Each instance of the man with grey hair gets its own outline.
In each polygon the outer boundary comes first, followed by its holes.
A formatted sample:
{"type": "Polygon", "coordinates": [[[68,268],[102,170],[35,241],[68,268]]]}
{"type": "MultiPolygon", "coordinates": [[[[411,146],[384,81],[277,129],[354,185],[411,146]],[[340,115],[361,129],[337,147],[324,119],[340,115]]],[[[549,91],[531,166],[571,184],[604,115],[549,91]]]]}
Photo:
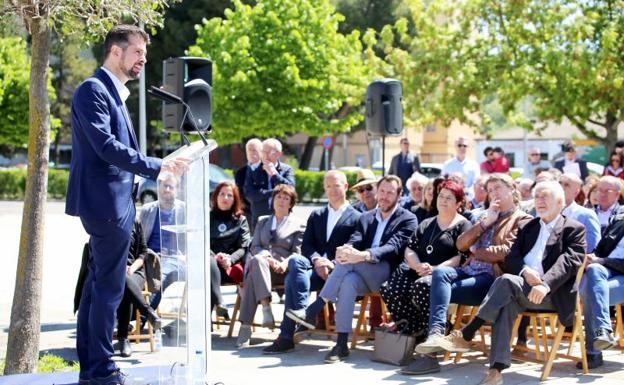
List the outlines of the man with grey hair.
{"type": "Polygon", "coordinates": [[[562,212],[564,216],[577,220],[585,227],[586,233],[586,252],[591,254],[601,238],[601,230],[597,215],[594,211],[585,207],[579,205],[575,200],[582,188],[583,184],[579,176],[574,173],[564,173],[559,179],[560,184],[564,190],[565,196],[565,207],[562,212]]]}
{"type": "Polygon", "coordinates": [[[507,273],[496,279],[491,287],[476,316],[470,323],[460,330],[456,330],[446,337],[437,339],[439,348],[452,352],[465,352],[469,350],[474,335],[486,321],[492,324],[492,337],[489,372],[481,384],[502,384],[502,370],[510,366],[511,360],[510,342],[513,324],[519,313],[526,309],[554,311],[558,313],[560,322],[567,327],[573,325],[575,306],[575,294],[572,289],[577,270],[581,266],[585,252],[585,230],[579,222],[561,215],[565,202],[564,190],[557,182],[545,181],[537,184],[534,192],[537,217],[530,221],[518,232],[518,236],[505,260],[507,273]]]}
{"type": "Polygon", "coordinates": [[[538,169],[543,170],[548,170],[551,165],[547,160],[541,159],[541,154],[540,149],[536,147],[533,147],[528,150],[528,160],[524,169],[523,178],[527,178],[532,180],[536,180],[536,172],[538,169]]]}
{"type": "Polygon", "coordinates": [[[244,186],[244,196],[249,200],[251,207],[252,220],[251,227],[253,229],[258,218],[263,215],[268,215],[272,213],[271,204],[271,198],[274,187],[280,184],[288,184],[294,186],[295,182],[293,169],[287,164],[280,162],[282,154],[282,145],[276,138],[270,138],[262,141],[261,163],[259,167],[247,173],[244,186]]]}
{"type": "Polygon", "coordinates": [[[466,157],[468,145],[468,139],[464,137],[459,137],[455,140],[456,156],[446,161],[443,165],[441,175],[444,176],[457,172],[461,173],[464,177],[464,184],[465,190],[468,196],[467,199],[470,200],[474,197],[473,185],[476,177],[480,175],[480,166],[475,160],[469,159],[466,157]]]}
{"type": "Polygon", "coordinates": [[[621,196],[622,187],[623,183],[621,179],[611,176],[603,176],[600,179],[596,188],[598,204],[594,208],[598,217],[602,232],[606,228],[610,221],[615,215],[624,213],[624,206],[619,205],[619,200],[621,196]]]}

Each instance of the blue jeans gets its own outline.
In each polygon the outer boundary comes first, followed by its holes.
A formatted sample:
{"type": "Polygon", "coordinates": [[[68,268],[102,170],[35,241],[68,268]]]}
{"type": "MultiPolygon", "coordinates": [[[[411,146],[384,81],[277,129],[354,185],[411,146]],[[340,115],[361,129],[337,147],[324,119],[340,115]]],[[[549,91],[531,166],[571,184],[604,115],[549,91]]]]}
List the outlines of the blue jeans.
{"type": "Polygon", "coordinates": [[[481,304],[494,280],[493,276],[487,273],[478,274],[472,277],[459,268],[441,266],[433,270],[430,301],[429,330],[431,334],[435,329],[444,334],[447,318],[448,307],[451,302],[461,304],[475,306],[481,304]]]}
{"type": "Polygon", "coordinates": [[[580,285],[580,293],[584,303],[584,322],[586,337],[586,347],[587,353],[595,355],[601,353],[593,349],[593,341],[595,337],[595,331],[602,328],[612,331],[611,322],[609,311],[609,306],[617,304],[624,303],[624,276],[602,265],[594,263],[588,266],[580,285]]]}
{"type": "Polygon", "coordinates": [[[180,263],[177,257],[161,257],[161,286],[160,290],[153,294],[150,301],[150,305],[153,309],[157,309],[162,298],[162,294],[168,286],[175,282],[185,280],[186,278],[186,264],[180,263]]]}
{"type": "MultiPolygon", "coordinates": [[[[320,290],[323,286],[325,282],[315,271],[312,264],[308,258],[298,254],[293,254],[288,261],[288,270],[285,279],[284,287],[285,299],[285,311],[289,309],[296,310],[304,309],[308,306],[310,290],[320,290]]],[[[285,313],[280,328],[280,338],[292,340],[296,325],[294,321],[287,317],[286,318],[285,313]]]]}

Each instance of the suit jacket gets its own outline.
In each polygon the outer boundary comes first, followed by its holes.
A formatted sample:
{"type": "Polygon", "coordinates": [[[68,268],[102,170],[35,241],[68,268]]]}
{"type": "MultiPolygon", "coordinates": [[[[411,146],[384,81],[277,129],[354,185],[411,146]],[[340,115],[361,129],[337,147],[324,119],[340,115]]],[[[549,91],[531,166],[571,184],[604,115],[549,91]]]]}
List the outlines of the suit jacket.
{"type": "Polygon", "coordinates": [[[275,259],[282,260],[287,258],[294,254],[301,254],[301,247],[305,224],[302,220],[291,213],[286,220],[276,231],[273,238],[271,234],[271,230],[273,215],[259,217],[256,229],[254,233],[250,249],[251,254],[255,255],[265,250],[269,251],[275,259]]]}
{"type": "MultiPolygon", "coordinates": [[[[575,162],[579,164],[580,173],[581,173],[580,177],[583,182],[588,175],[589,174],[586,161],[576,157],[575,162]]],[[[563,168],[565,165],[565,157],[555,161],[554,166],[556,168],[563,172],[563,168]]]]}
{"type": "MultiPolygon", "coordinates": [[[[420,171],[420,161],[418,156],[408,152],[407,155],[407,163],[411,164],[412,172],[420,171]]],[[[400,157],[402,156],[402,153],[399,153],[392,158],[389,170],[389,174],[395,175],[399,176],[398,170],[400,157]]]]}
{"type": "Polygon", "coordinates": [[[161,160],[143,155],[138,149],[138,144],[127,109],[121,100],[110,77],[101,68],[93,76],[80,84],[73,95],[71,112],[72,128],[72,151],[65,212],[70,215],[99,220],[114,220],[123,217],[133,203],[132,193],[135,174],[155,180],[160,172],[161,160]]]}
{"type": "Polygon", "coordinates": [[[378,247],[371,248],[378,224],[376,217],[377,209],[366,212],[360,217],[355,230],[348,243],[358,250],[369,250],[374,261],[388,261],[393,271],[402,261],[405,248],[410,238],[417,228],[417,220],[414,214],[399,206],[392,215],[383,231],[380,243],[378,247]]]}
{"type": "MultiPolygon", "coordinates": [[[[547,242],[542,263],[544,274],[542,280],[548,285],[552,302],[559,315],[561,322],[566,326],[572,325],[575,307],[575,293],[571,293],[577,271],[581,265],[585,254],[585,231],[582,225],[574,219],[561,216],[557,221],[547,242]]],[[[505,260],[505,265],[508,272],[512,274],[518,275],[525,265],[524,258],[530,251],[536,242],[540,231],[540,218],[535,218],[529,222],[518,232],[518,236],[505,260]]]]}
{"type": "Polygon", "coordinates": [[[327,237],[327,222],[329,209],[326,207],[316,210],[309,216],[303,237],[302,254],[306,257],[311,260],[313,254],[317,253],[321,256],[325,255],[330,260],[335,260],[335,255],[336,247],[341,246],[347,243],[354,231],[361,214],[351,206],[349,205],[343,213],[334,227],[328,240],[327,237]]]}
{"type": "Polygon", "coordinates": [[[602,258],[597,262],[607,267],[616,271],[620,274],[624,274],[624,259],[607,258],[621,240],[624,235],[624,214],[619,214],[613,219],[605,230],[602,238],[596,247],[594,253],[597,257],[602,258]]]}
{"type": "Polygon", "coordinates": [[[581,206],[574,202],[572,202],[570,206],[566,209],[566,215],[571,218],[576,220],[582,224],[585,228],[586,234],[586,253],[592,253],[601,238],[601,227],[596,212],[585,207],[581,206]]]}
{"type": "Polygon", "coordinates": [[[240,195],[242,200],[243,200],[244,206],[243,208],[247,217],[250,213],[250,203],[244,193],[244,187],[247,173],[250,169],[249,165],[244,165],[235,172],[234,177],[235,183],[239,190],[240,195]]]}
{"type": "Polygon", "coordinates": [[[251,204],[252,224],[253,229],[256,222],[261,215],[271,215],[272,209],[269,204],[269,200],[272,195],[274,187],[279,184],[286,184],[295,185],[294,173],[292,167],[279,161],[276,167],[278,174],[271,178],[271,186],[269,189],[269,177],[265,170],[260,166],[254,170],[246,173],[244,188],[244,194],[251,204]]]}

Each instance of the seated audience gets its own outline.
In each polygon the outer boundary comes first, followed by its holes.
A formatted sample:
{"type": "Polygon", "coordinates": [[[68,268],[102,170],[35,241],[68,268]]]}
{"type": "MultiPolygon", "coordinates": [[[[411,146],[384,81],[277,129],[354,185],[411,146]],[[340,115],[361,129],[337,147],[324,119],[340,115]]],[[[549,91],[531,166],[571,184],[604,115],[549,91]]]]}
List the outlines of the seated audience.
{"type": "Polygon", "coordinates": [[[465,327],[437,340],[438,347],[451,352],[467,352],[471,346],[470,342],[481,326],[487,322],[492,323],[492,337],[489,357],[490,367],[487,375],[481,384],[501,384],[503,380],[501,372],[510,366],[511,361],[510,340],[513,325],[519,313],[527,309],[541,311],[556,311],[562,324],[567,327],[572,326],[574,320],[575,304],[575,295],[573,285],[577,270],[581,266],[585,251],[584,228],[578,221],[560,215],[565,203],[565,196],[562,188],[557,182],[548,181],[537,183],[535,190],[535,205],[538,217],[530,221],[518,232],[518,236],[505,260],[505,268],[508,273],[496,279],[490,288],[475,318],[465,327]]]}
{"type": "Polygon", "coordinates": [[[269,327],[274,327],[274,319],[271,309],[271,289],[273,285],[284,283],[284,279],[288,268],[289,259],[296,254],[300,254],[303,234],[305,229],[305,223],[295,215],[291,215],[297,200],[297,194],[293,185],[279,184],[274,187],[272,197],[273,214],[268,216],[262,216],[258,220],[250,248],[250,258],[246,261],[243,285],[241,293],[241,302],[239,320],[241,324],[236,346],[240,348],[248,345],[251,337],[251,327],[259,302],[262,306],[263,319],[262,326],[269,327]]]}
{"type": "Polygon", "coordinates": [[[490,175],[485,182],[490,206],[475,222],[470,228],[458,237],[456,244],[459,251],[469,253],[469,259],[460,267],[441,266],[433,271],[432,276],[429,324],[429,334],[426,341],[416,347],[416,351],[421,354],[402,372],[406,374],[422,374],[440,371],[440,367],[434,354],[437,350],[437,339],[445,334],[448,307],[451,302],[475,306],[482,302],[495,278],[502,275],[502,264],[515,240],[519,229],[533,218],[519,209],[519,195],[511,178],[506,174],[495,173],[490,175]]]}
{"type": "Polygon", "coordinates": [[[565,196],[565,207],[562,212],[562,214],[578,221],[585,227],[586,235],[586,253],[592,253],[601,238],[601,230],[596,213],[592,210],[581,206],[576,202],[576,198],[582,193],[582,181],[575,173],[564,173],[561,177],[559,181],[564,190],[565,196]]]}
{"type": "Polygon", "coordinates": [[[307,307],[304,318],[299,317],[298,313],[288,312],[288,316],[298,323],[309,326],[315,325],[313,320],[327,302],[336,303],[336,321],[337,343],[325,357],[325,363],[334,363],[345,360],[349,355],[348,336],[352,329],[353,314],[357,295],[378,291],[382,283],[387,280],[392,270],[399,264],[409,237],[413,234],[417,225],[416,217],[410,212],[400,207],[398,201],[402,191],[401,180],[393,175],[387,175],[378,182],[377,197],[378,207],[362,215],[349,242],[336,250],[336,267],[327,280],[317,300],[307,307]]]}
{"type": "Polygon", "coordinates": [[[401,320],[407,320],[406,324],[400,325],[399,330],[406,334],[417,334],[422,341],[427,334],[429,315],[429,298],[432,272],[445,266],[455,267],[460,265],[460,256],[455,244],[457,238],[460,234],[468,229],[469,223],[459,212],[464,204],[464,192],[460,185],[453,181],[447,180],[440,185],[440,191],[437,197],[438,215],[423,221],[412,235],[405,250],[404,261],[392,274],[391,278],[381,287],[380,292],[395,322],[401,320]]]}
{"type": "Polygon", "coordinates": [[[412,211],[414,214],[423,200],[424,190],[427,183],[429,179],[423,175],[419,173],[415,172],[407,181],[407,189],[410,194],[401,198],[401,206],[407,210],[412,211]]]}
{"type": "Polygon", "coordinates": [[[227,310],[223,305],[221,290],[221,283],[228,283],[239,284],[243,279],[244,262],[251,240],[249,225],[242,209],[242,202],[238,188],[233,182],[225,181],[217,185],[211,196],[210,227],[210,247],[211,295],[211,308],[215,308],[218,315],[230,319],[227,310]]]}
{"type": "Polygon", "coordinates": [[[596,195],[598,204],[594,207],[597,214],[602,231],[606,228],[609,223],[611,218],[621,213],[624,213],[624,206],[620,206],[621,191],[624,183],[622,179],[611,176],[602,176],[599,181],[596,188],[596,195]]]}

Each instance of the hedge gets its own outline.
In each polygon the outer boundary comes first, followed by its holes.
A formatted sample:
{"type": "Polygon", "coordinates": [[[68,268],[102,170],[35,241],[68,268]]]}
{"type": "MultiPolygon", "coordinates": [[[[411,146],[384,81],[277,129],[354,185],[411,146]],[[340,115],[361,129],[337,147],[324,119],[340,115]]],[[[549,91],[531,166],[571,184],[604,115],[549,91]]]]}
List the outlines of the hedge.
{"type": "MultiPolygon", "coordinates": [[[[0,170],[0,199],[23,200],[24,196],[27,172],[24,168],[17,169],[12,167],[11,169],[4,169],[0,170]]],[[[55,199],[65,199],[68,179],[68,170],[48,169],[48,197],[55,199]]]]}
{"type": "MultiPolygon", "coordinates": [[[[323,198],[324,194],[323,187],[323,178],[326,172],[318,171],[295,170],[296,189],[301,201],[306,202],[313,202],[323,198]]],[[[0,170],[0,199],[23,200],[24,196],[26,176],[26,169],[17,169],[13,168],[0,170]]],[[[58,199],[64,199],[66,193],[68,178],[68,170],[49,169],[48,176],[48,194],[49,198],[58,199]]],[[[355,172],[347,172],[346,174],[350,185],[354,184],[357,177],[355,172]]],[[[349,198],[353,198],[352,193],[349,191],[349,198]]]]}

